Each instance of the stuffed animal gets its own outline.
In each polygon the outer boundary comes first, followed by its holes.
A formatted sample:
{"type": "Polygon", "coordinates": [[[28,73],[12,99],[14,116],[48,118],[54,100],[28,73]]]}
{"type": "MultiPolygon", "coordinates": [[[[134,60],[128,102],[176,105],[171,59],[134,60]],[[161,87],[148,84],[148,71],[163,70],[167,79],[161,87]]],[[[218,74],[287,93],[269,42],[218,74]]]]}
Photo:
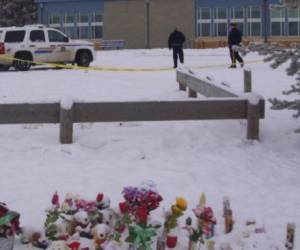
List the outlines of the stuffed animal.
{"type": "Polygon", "coordinates": [[[102,250],[105,244],[108,239],[109,235],[111,231],[111,230],[108,225],[104,224],[99,224],[93,228],[92,231],[93,238],[95,247],[96,250],[102,250]]]}
{"type": "Polygon", "coordinates": [[[82,233],[80,232],[90,233],[91,229],[91,225],[89,222],[89,218],[87,212],[83,211],[80,211],[75,214],[74,213],[73,219],[71,223],[72,224],[72,228],[73,230],[69,233],[72,235],[76,232],[82,233]]]}
{"type": "Polygon", "coordinates": [[[101,213],[101,222],[99,223],[105,224],[110,227],[111,230],[115,225],[116,223],[116,216],[115,212],[111,209],[108,208],[108,209],[101,210],[100,215],[101,213]]]}

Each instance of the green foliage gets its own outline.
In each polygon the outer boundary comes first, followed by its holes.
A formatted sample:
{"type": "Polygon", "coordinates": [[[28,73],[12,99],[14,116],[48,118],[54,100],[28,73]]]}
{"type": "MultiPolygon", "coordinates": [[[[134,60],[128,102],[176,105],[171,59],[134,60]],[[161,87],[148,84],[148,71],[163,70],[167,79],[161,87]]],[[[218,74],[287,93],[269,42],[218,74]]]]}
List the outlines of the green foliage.
{"type": "Polygon", "coordinates": [[[156,234],[155,230],[154,228],[150,226],[146,227],[143,227],[139,225],[131,225],[133,226],[129,226],[129,235],[126,239],[125,241],[132,244],[134,246],[139,250],[151,250],[151,240],[156,234]]]}
{"type": "Polygon", "coordinates": [[[178,213],[173,213],[169,215],[167,215],[164,225],[164,226],[166,230],[166,232],[170,232],[173,229],[177,227],[178,223],[178,218],[182,216],[184,214],[181,212],[176,212],[178,213]]]}

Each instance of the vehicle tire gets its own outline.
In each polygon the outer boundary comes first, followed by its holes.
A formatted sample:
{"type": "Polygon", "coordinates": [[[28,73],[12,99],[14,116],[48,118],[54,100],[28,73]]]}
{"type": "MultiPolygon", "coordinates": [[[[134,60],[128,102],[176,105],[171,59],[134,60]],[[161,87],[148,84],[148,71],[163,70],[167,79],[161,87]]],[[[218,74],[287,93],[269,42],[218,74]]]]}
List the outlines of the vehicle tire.
{"type": "Polygon", "coordinates": [[[8,71],[10,67],[10,65],[0,65],[0,72],[3,71],[8,71]]]}
{"type": "Polygon", "coordinates": [[[22,60],[24,60],[25,61],[21,61],[15,60],[13,64],[14,64],[14,68],[18,71],[28,71],[30,69],[31,65],[31,63],[27,61],[32,61],[32,56],[28,53],[18,53],[20,54],[16,54],[15,58],[22,60]]]}
{"type": "Polygon", "coordinates": [[[89,51],[81,51],[81,53],[80,51],[76,57],[76,62],[78,66],[85,67],[89,67],[90,63],[91,63],[92,59],[91,55],[89,51]]]}

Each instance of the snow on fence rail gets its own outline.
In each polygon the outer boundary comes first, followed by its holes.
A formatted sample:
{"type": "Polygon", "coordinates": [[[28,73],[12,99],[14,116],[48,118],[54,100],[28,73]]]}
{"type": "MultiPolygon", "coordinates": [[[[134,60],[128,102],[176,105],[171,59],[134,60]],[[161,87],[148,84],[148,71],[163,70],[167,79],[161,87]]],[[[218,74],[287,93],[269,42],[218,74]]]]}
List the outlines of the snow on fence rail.
{"type": "Polygon", "coordinates": [[[248,119],[248,128],[247,139],[259,139],[259,119],[264,117],[265,103],[264,99],[258,96],[254,95],[247,97],[241,97],[237,94],[225,88],[177,70],[177,79],[181,88],[188,86],[191,93],[195,93],[199,92],[210,97],[223,97],[203,100],[191,101],[155,101],[133,102],[103,102],[91,103],[77,102],[73,103],[71,100],[54,103],[48,103],[0,104],[0,124],[23,124],[46,123],[60,123],[60,142],[64,144],[69,144],[73,142],[73,123],[96,122],[121,122],[144,121],[167,121],[190,120],[234,119],[248,119]]]}
{"type": "MultiPolygon", "coordinates": [[[[264,118],[265,114],[265,99],[258,95],[254,93],[250,93],[246,95],[241,95],[228,88],[218,85],[207,79],[202,79],[194,75],[194,73],[192,72],[179,69],[177,72],[177,81],[179,85],[179,90],[185,91],[188,87],[188,96],[191,97],[196,98],[198,93],[204,96],[209,98],[205,100],[204,99],[203,103],[211,101],[210,97],[221,98],[216,100],[222,100],[223,105],[230,105],[231,109],[225,114],[223,119],[247,119],[247,139],[252,139],[259,140],[259,119],[264,118]],[[236,118],[242,113],[243,117],[236,118]]],[[[251,92],[251,71],[247,69],[244,72],[244,92],[251,92]]],[[[211,117],[214,117],[214,119],[220,119],[217,114],[215,110],[209,108],[205,111],[210,113],[211,117]]],[[[214,101],[217,99],[213,99],[214,101]]]]}

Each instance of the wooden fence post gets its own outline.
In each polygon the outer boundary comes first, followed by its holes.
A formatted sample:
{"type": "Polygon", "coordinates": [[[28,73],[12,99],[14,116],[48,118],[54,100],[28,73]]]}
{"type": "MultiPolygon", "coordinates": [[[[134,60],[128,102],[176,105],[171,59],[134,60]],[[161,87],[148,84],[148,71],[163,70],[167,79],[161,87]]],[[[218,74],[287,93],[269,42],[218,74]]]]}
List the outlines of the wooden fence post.
{"type": "Polygon", "coordinates": [[[187,76],[185,74],[184,76],[184,81],[183,82],[179,81],[178,80],[179,86],[179,90],[184,91],[186,91],[187,80],[187,76]]]}
{"type": "Polygon", "coordinates": [[[63,144],[72,144],[73,142],[73,102],[71,101],[63,100],[60,104],[60,142],[63,144]]]}
{"type": "Polygon", "coordinates": [[[255,94],[253,94],[249,97],[248,101],[247,110],[247,139],[255,140],[259,140],[259,128],[260,108],[260,97],[255,94]]]}
{"type": "Polygon", "coordinates": [[[179,82],[179,90],[184,91],[186,91],[186,85],[179,82]]]}
{"type": "Polygon", "coordinates": [[[295,231],[295,224],[293,223],[289,223],[287,226],[287,232],[286,245],[285,243],[286,249],[291,250],[295,249],[294,248],[295,231]]]}
{"type": "Polygon", "coordinates": [[[245,69],[244,72],[244,91],[245,93],[253,91],[252,90],[252,71],[248,69],[245,69]]]}
{"type": "Polygon", "coordinates": [[[188,88],[188,97],[196,98],[197,96],[197,92],[193,90],[190,88],[188,88]]]}

